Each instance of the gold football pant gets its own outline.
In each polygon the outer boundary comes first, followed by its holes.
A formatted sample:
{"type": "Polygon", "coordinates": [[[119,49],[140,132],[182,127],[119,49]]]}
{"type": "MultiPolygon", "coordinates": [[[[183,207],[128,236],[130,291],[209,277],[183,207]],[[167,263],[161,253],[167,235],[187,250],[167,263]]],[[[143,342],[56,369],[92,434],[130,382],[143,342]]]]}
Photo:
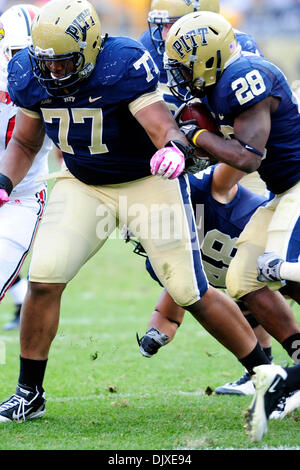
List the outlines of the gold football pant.
{"type": "Polygon", "coordinates": [[[203,269],[190,199],[188,179],[184,176],[174,180],[165,180],[156,176],[152,176],[128,183],[105,186],[92,186],[84,184],[65,171],[56,181],[51,192],[47,208],[34,245],[29,274],[30,281],[45,283],[66,283],[72,279],[86,262],[100,249],[116,227],[126,225],[142,244],[148,255],[155,273],[163,285],[178,304],[184,306],[191,305],[202,297],[208,288],[207,280],[203,269]]]}

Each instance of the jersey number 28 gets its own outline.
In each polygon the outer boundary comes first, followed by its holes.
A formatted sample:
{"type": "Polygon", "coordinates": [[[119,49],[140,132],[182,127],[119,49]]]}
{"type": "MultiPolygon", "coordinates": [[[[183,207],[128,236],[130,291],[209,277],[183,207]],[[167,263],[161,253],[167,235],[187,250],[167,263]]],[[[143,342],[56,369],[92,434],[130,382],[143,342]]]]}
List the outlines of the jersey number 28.
{"type": "Polygon", "coordinates": [[[259,95],[265,92],[266,88],[263,78],[258,70],[252,70],[245,75],[245,77],[241,77],[233,81],[231,85],[233,91],[237,90],[235,94],[240,106],[252,100],[254,97],[259,95]]]}

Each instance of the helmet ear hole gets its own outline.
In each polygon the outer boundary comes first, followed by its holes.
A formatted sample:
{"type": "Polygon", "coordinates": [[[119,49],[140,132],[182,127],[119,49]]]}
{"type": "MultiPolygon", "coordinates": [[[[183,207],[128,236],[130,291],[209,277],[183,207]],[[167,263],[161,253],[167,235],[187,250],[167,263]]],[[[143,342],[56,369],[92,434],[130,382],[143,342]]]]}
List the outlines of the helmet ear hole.
{"type": "Polygon", "coordinates": [[[212,57],[206,61],[206,67],[207,69],[211,69],[213,67],[214,63],[214,57],[212,57]]]}

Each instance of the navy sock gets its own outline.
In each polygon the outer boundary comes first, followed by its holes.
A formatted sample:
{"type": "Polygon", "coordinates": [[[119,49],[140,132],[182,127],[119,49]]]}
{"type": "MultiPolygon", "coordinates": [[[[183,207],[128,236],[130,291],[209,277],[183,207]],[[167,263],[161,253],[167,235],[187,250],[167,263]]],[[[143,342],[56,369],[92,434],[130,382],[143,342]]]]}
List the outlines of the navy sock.
{"type": "Polygon", "coordinates": [[[239,360],[243,366],[247,369],[250,375],[253,375],[253,367],[264,364],[270,364],[271,361],[268,358],[259,344],[260,343],[257,343],[254,349],[245,357],[239,360]]]}
{"type": "Polygon", "coordinates": [[[270,361],[271,363],[273,360],[272,349],[271,345],[270,347],[264,348],[263,349],[263,350],[270,361]]]}
{"type": "Polygon", "coordinates": [[[288,355],[292,358],[295,363],[299,363],[300,359],[299,347],[300,341],[300,333],[295,333],[297,334],[292,335],[286,339],[281,343],[283,348],[287,351],[288,355]]]}
{"type": "Polygon", "coordinates": [[[47,360],[35,360],[24,358],[20,356],[20,367],[19,384],[35,389],[36,385],[41,390],[47,363],[47,360]]]}
{"type": "Polygon", "coordinates": [[[287,371],[288,375],[287,380],[286,378],[285,384],[287,392],[292,392],[298,390],[300,390],[300,363],[296,365],[291,367],[286,368],[285,370],[287,371]]]}

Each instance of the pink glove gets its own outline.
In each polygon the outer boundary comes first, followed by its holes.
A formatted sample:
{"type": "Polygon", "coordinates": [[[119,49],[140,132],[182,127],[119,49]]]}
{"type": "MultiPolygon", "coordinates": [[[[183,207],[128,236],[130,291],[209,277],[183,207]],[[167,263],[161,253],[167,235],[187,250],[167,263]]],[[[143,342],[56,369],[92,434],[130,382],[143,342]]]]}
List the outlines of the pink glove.
{"type": "Polygon", "coordinates": [[[9,197],[7,193],[4,189],[0,189],[0,207],[1,207],[10,200],[9,197]]]}
{"type": "Polygon", "coordinates": [[[160,175],[164,179],[174,179],[178,177],[183,171],[185,167],[185,158],[183,153],[175,146],[171,147],[166,147],[158,150],[152,157],[150,162],[151,172],[154,175],[160,175]]]}

